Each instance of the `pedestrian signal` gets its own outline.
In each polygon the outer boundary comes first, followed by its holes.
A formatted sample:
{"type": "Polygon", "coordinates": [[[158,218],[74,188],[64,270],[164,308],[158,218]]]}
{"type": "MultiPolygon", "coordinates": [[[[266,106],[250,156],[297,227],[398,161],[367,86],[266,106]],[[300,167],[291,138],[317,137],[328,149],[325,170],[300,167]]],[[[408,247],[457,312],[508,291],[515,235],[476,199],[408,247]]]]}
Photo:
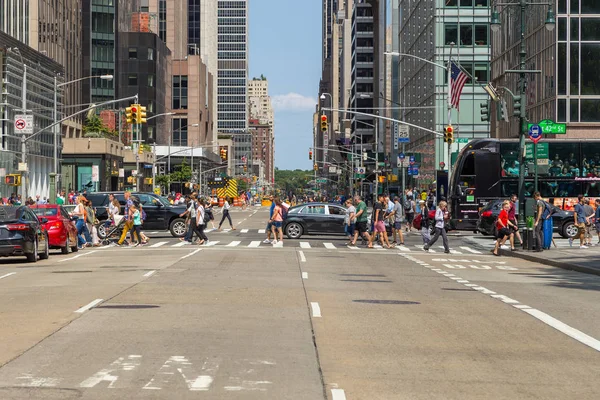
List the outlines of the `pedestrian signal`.
{"type": "Polygon", "coordinates": [[[10,174],[5,176],[5,184],[11,186],[21,186],[21,175],[17,174],[10,174]]]}

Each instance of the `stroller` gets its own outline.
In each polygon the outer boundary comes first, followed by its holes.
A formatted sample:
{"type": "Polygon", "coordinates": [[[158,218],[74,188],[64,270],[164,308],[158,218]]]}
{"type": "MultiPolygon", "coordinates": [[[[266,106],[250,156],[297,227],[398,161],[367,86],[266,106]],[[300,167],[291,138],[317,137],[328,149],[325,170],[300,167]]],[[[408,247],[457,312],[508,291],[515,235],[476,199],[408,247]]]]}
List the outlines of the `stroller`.
{"type": "Polygon", "coordinates": [[[123,232],[123,228],[126,222],[124,216],[117,215],[115,221],[109,220],[102,221],[97,224],[98,235],[101,240],[102,245],[108,245],[112,242],[118,241],[123,232]]]}

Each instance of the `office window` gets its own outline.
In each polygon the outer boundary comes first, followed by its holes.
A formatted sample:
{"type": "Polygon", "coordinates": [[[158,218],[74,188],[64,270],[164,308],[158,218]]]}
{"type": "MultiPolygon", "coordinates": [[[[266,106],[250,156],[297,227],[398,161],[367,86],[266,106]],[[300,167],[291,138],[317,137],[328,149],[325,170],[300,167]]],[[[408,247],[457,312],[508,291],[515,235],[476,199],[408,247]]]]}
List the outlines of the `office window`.
{"type": "Polygon", "coordinates": [[[149,101],[148,104],[147,108],[148,112],[153,113],[154,113],[154,103],[153,101],[149,101]]]}
{"type": "Polygon", "coordinates": [[[473,44],[473,26],[469,25],[461,25],[460,28],[460,45],[463,46],[472,46],[473,44]]]}
{"type": "Polygon", "coordinates": [[[150,126],[148,126],[147,129],[148,138],[154,138],[154,127],[150,126]]]}
{"type": "Polygon", "coordinates": [[[129,49],[129,59],[137,59],[137,48],[131,47],[129,49]]]}
{"type": "Polygon", "coordinates": [[[148,60],[154,60],[154,49],[152,48],[148,48],[148,60]]]}
{"type": "Polygon", "coordinates": [[[487,83],[489,80],[489,73],[488,64],[486,63],[475,63],[474,66],[474,78],[476,78],[478,83],[487,83]]]}
{"type": "Polygon", "coordinates": [[[458,29],[457,25],[452,24],[449,24],[445,25],[445,45],[449,45],[452,43],[457,43],[458,37],[458,29]]]}
{"type": "Polygon", "coordinates": [[[488,43],[488,25],[475,25],[475,44],[480,46],[487,45],[488,43]]]}
{"type": "Polygon", "coordinates": [[[138,82],[137,74],[129,74],[128,79],[128,85],[131,86],[137,86],[138,82]]]}
{"type": "Polygon", "coordinates": [[[188,126],[188,122],[187,118],[178,118],[172,120],[172,138],[171,142],[173,146],[188,146],[188,136],[187,132],[188,126]]]}
{"type": "Polygon", "coordinates": [[[149,74],[148,77],[148,87],[154,87],[155,79],[155,78],[154,74],[149,74]]]}
{"type": "Polygon", "coordinates": [[[173,76],[172,87],[172,109],[188,109],[188,76],[173,76]]]}

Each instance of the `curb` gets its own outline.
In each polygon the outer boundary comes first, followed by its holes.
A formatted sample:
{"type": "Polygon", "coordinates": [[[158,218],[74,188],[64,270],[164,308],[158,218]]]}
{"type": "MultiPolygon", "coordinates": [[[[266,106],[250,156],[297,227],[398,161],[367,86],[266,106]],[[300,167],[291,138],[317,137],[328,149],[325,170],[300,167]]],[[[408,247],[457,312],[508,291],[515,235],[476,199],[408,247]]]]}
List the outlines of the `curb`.
{"type": "Polygon", "coordinates": [[[543,258],[524,252],[524,250],[514,252],[516,251],[504,250],[500,249],[499,251],[502,256],[506,256],[510,257],[519,258],[529,261],[542,263],[548,265],[562,269],[571,270],[583,273],[596,275],[600,276],[600,268],[595,268],[583,266],[576,264],[561,261],[543,258]]]}

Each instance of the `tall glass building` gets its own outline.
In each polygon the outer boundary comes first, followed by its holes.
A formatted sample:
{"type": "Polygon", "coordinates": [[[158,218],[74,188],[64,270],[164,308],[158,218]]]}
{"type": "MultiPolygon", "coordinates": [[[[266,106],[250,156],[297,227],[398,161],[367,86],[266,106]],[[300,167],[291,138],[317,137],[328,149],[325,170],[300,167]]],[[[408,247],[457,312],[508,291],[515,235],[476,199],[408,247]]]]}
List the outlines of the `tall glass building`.
{"type": "MultiPolygon", "coordinates": [[[[218,5],[218,50],[217,115],[218,131],[222,133],[233,134],[233,158],[237,165],[245,160],[250,164],[252,147],[251,136],[243,133],[248,131],[247,83],[248,79],[248,31],[247,14],[248,4],[247,0],[219,0],[218,5]]],[[[244,168],[239,164],[235,169],[236,174],[244,168]]]]}

